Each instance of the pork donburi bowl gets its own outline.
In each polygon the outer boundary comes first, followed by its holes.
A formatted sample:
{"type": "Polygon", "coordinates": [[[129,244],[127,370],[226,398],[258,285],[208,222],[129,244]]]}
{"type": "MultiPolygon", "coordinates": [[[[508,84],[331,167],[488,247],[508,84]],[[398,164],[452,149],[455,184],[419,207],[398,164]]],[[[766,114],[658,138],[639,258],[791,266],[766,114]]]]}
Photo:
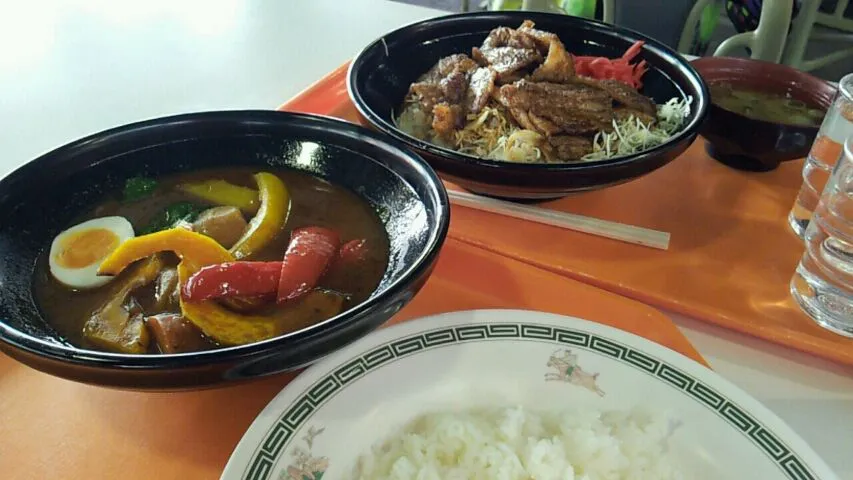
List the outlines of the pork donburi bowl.
{"type": "Polygon", "coordinates": [[[673,160],[692,143],[708,110],[709,94],[700,76],[683,57],[661,43],[630,30],[572,16],[532,12],[499,11],[451,15],[418,22],[387,33],[366,47],[353,61],[348,72],[347,85],[350,98],[366,124],[401,141],[418,151],[446,180],[476,193],[511,199],[542,200],[623,183],[647,174],[673,160]]]}

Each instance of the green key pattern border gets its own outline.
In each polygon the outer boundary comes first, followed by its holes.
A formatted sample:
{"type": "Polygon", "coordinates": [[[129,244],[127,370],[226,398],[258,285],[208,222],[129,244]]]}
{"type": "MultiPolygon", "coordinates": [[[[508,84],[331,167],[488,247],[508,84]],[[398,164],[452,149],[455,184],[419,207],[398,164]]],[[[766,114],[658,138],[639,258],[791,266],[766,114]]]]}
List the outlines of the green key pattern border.
{"type": "Polygon", "coordinates": [[[723,395],[685,372],[660,360],[627,346],[587,332],[543,325],[516,323],[486,323],[444,328],[416,334],[381,345],[339,367],[316,382],[306,393],[299,397],[269,431],[254,455],[244,476],[245,480],[268,480],[276,461],[294,435],[312,414],[340,390],[378,367],[419,352],[456,343],[515,339],[543,341],[580,348],[610,357],[647,373],[672,386],[702,403],[740,432],[775,462],[788,478],[794,480],[815,480],[816,478],[805,464],[788,446],[757,420],[723,395]]]}

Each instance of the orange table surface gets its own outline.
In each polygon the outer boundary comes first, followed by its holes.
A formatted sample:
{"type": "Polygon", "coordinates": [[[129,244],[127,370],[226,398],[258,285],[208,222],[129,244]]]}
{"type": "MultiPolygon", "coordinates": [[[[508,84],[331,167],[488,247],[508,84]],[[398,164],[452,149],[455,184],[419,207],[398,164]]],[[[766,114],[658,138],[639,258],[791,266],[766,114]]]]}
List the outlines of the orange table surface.
{"type": "MultiPolygon", "coordinates": [[[[0,354],[0,478],[21,479],[209,479],[218,477],[237,442],[258,413],[295,374],[283,374],[228,387],[193,392],[149,393],[113,390],[71,382],[38,372],[0,354]]],[[[394,317],[391,323],[442,312],[484,308],[515,308],[539,310],[582,317],[638,334],[704,363],[702,358],[668,318],[651,307],[452,239],[444,247],[434,274],[411,304],[394,317]]]]}
{"type": "MultiPolygon", "coordinates": [[[[454,205],[450,235],[455,238],[537,266],[666,309],[848,365],[853,365],[853,341],[822,329],[807,317],[790,297],[788,285],[804,247],[788,228],[786,218],[801,184],[802,161],[786,162],[773,172],[753,173],[735,171],[713,160],[705,153],[701,137],[683,155],[664,167],[635,181],[542,204],[542,207],[669,232],[672,240],[667,252],[454,205]]],[[[284,110],[325,114],[357,123],[364,123],[346,93],[346,63],[280,107],[284,110]]]]}

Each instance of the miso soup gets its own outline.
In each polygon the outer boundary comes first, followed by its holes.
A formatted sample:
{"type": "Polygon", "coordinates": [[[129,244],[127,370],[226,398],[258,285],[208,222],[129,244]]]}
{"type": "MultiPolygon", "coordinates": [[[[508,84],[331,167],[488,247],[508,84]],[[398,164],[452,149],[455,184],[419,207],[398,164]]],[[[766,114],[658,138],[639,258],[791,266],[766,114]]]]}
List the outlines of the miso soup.
{"type": "Polygon", "coordinates": [[[776,123],[819,127],[827,111],[818,106],[810,105],[786,95],[765,92],[733,86],[727,83],[722,82],[709,85],[712,102],[722,108],[754,119],[776,123]]]}

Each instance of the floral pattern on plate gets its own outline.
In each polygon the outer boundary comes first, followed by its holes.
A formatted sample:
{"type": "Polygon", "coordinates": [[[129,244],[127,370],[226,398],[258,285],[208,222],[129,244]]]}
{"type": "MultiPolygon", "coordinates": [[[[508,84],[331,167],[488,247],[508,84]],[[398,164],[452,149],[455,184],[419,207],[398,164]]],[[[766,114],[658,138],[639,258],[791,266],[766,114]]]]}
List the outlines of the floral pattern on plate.
{"type": "Polygon", "coordinates": [[[308,448],[297,447],[290,453],[294,457],[292,463],[279,473],[279,480],[321,480],[329,466],[329,459],[326,457],[316,457],[312,452],[314,439],[319,435],[323,433],[324,428],[309,427],[308,431],[302,438],[308,448]]]}

